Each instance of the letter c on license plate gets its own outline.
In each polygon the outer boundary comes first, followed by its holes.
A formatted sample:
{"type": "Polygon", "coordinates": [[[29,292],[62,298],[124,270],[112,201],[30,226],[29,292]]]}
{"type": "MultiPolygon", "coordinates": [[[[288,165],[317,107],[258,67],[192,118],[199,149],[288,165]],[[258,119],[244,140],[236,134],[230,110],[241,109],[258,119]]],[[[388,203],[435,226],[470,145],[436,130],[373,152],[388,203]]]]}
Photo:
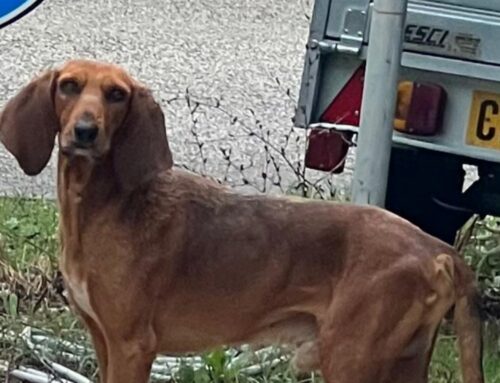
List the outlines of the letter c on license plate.
{"type": "Polygon", "coordinates": [[[466,144],[484,148],[500,150],[500,94],[479,91],[475,91],[473,95],[470,113],[469,123],[467,131],[466,144]]]}

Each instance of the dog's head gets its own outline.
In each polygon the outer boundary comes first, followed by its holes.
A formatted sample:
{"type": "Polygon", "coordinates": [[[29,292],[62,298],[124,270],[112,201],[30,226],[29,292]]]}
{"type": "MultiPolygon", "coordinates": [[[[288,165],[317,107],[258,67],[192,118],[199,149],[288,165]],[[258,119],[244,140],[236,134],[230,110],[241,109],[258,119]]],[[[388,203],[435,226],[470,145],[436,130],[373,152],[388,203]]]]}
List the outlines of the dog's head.
{"type": "Polygon", "coordinates": [[[8,102],[0,117],[0,139],[6,147],[15,157],[25,174],[36,175],[45,167],[50,157],[57,134],[62,155],[70,157],[86,157],[91,164],[112,155],[115,176],[124,189],[130,190],[155,173],[172,166],[172,159],[167,140],[163,114],[160,107],[154,100],[150,92],[135,81],[122,69],[111,64],[85,60],[75,60],[67,63],[61,68],[47,72],[27,85],[12,99],[8,102]]]}

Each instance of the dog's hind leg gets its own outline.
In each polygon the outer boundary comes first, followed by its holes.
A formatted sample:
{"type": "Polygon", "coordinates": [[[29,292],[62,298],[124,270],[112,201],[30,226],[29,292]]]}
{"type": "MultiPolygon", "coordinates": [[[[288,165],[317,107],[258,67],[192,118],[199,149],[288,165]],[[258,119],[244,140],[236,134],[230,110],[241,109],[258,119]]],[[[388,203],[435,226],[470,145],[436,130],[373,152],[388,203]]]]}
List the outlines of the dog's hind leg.
{"type": "Polygon", "coordinates": [[[427,277],[431,287],[431,291],[424,301],[424,316],[422,321],[422,325],[405,347],[401,355],[396,362],[386,383],[427,383],[429,366],[438,332],[442,319],[453,303],[454,298],[453,275],[453,265],[451,257],[442,253],[436,257],[434,261],[433,269],[427,277]]]}
{"type": "Polygon", "coordinates": [[[321,364],[321,371],[326,382],[331,383],[382,383],[387,381],[398,359],[421,326],[425,311],[425,306],[421,299],[422,295],[422,278],[417,266],[409,264],[404,264],[389,270],[382,270],[375,275],[364,277],[363,281],[350,278],[336,286],[334,298],[324,318],[320,321],[319,348],[321,364]]]}
{"type": "Polygon", "coordinates": [[[412,349],[410,355],[403,354],[395,363],[385,383],[428,383],[428,376],[429,366],[436,337],[437,333],[437,328],[433,337],[431,336],[431,332],[428,328],[422,331],[418,331],[412,343],[419,344],[416,346],[412,346],[410,342],[409,349],[412,349]]]}

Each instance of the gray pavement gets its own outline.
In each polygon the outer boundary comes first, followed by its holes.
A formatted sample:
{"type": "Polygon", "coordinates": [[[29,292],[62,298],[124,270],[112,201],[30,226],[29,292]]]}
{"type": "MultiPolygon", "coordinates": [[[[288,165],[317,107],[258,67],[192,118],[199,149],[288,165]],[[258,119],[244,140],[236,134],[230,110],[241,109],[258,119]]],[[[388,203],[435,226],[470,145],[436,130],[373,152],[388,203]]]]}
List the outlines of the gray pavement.
{"type": "MultiPolygon", "coordinates": [[[[168,134],[176,163],[221,179],[226,173],[227,166],[221,155],[220,147],[231,148],[235,165],[229,171],[228,182],[241,183],[243,177],[237,166],[249,167],[244,176],[257,185],[266,161],[262,142],[247,134],[249,129],[257,129],[260,123],[269,133],[270,141],[279,147],[290,129],[294,105],[297,96],[308,29],[306,14],[310,13],[310,4],[305,0],[167,0],[46,0],[33,13],[0,31],[0,107],[37,73],[71,58],[84,57],[115,62],[124,66],[136,77],[153,89],[165,112],[168,134]],[[196,98],[214,104],[214,98],[222,98],[222,109],[202,106],[196,110],[196,125],[183,96],[187,90],[196,98]],[[198,140],[206,143],[202,150],[206,163],[201,158],[193,130],[198,136],[198,140]],[[238,122],[232,125],[227,114],[238,117],[238,122]],[[176,95],[181,98],[169,103],[176,95]]],[[[13,193],[53,195],[55,175],[53,157],[49,167],[36,177],[27,177],[22,174],[12,157],[2,148],[0,152],[0,193],[13,193]]],[[[294,164],[303,156],[303,135],[299,132],[288,150],[287,155],[294,164]]],[[[281,169],[285,183],[293,183],[294,177],[285,164],[281,169]]]]}

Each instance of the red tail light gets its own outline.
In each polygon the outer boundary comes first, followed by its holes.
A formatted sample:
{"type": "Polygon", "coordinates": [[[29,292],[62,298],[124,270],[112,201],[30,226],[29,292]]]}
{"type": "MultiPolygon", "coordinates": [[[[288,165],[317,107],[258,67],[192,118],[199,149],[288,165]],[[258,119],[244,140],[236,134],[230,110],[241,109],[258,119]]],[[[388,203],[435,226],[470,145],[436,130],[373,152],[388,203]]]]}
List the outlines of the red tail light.
{"type": "MultiPolygon", "coordinates": [[[[305,163],[308,168],[336,173],[342,173],[349,146],[347,143],[352,137],[352,133],[343,132],[343,133],[328,129],[315,128],[311,130],[309,137],[308,146],[306,152],[305,163]]],[[[326,122],[336,124],[341,124],[355,126],[359,126],[365,68],[364,63],[356,71],[327,108],[320,118],[320,122],[326,122]]]]}
{"type": "Polygon", "coordinates": [[[419,135],[433,135],[437,133],[442,125],[443,117],[447,95],[444,89],[438,85],[429,83],[422,83],[407,81],[399,82],[398,91],[398,99],[395,119],[393,124],[395,129],[402,132],[419,135]]]}
{"type": "Polygon", "coordinates": [[[349,147],[346,140],[351,137],[343,137],[342,135],[346,136],[346,133],[341,133],[328,129],[314,128],[316,129],[311,129],[309,136],[305,159],[305,164],[307,168],[331,172],[337,174],[343,172],[345,160],[349,147]]]}

